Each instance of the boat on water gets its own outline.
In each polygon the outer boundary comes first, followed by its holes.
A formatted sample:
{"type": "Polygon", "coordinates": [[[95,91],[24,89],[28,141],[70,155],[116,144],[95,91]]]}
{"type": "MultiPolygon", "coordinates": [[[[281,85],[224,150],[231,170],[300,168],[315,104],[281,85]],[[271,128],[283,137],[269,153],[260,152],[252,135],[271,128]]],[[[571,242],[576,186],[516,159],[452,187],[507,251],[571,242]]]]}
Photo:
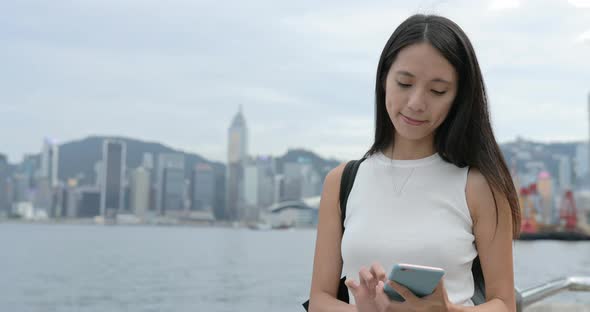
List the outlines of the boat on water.
{"type": "Polygon", "coordinates": [[[541,224],[532,229],[524,227],[519,235],[518,240],[524,241],[541,240],[571,241],[590,241],[590,229],[587,225],[581,224],[567,228],[562,226],[552,225],[543,225],[541,224]]]}
{"type": "Polygon", "coordinates": [[[524,241],[541,240],[547,240],[570,241],[590,241],[590,235],[581,232],[569,231],[565,231],[563,232],[548,232],[526,233],[521,233],[518,240],[524,241]]]}
{"type": "MultiPolygon", "coordinates": [[[[544,210],[540,207],[542,200],[540,196],[537,184],[534,183],[526,187],[521,188],[519,195],[522,219],[520,235],[518,239],[523,241],[540,240],[575,241],[590,241],[590,228],[583,213],[578,213],[572,190],[566,190],[563,196],[559,210],[559,219],[552,222],[548,222],[552,218],[543,218],[538,213],[544,210]]],[[[540,178],[547,178],[547,173],[540,173],[540,178]]]]}
{"type": "Polygon", "coordinates": [[[266,231],[272,230],[272,226],[270,224],[264,223],[255,223],[257,224],[252,224],[248,225],[248,228],[253,230],[266,231]]]}
{"type": "Polygon", "coordinates": [[[275,230],[294,230],[294,225],[286,224],[272,225],[268,223],[255,223],[253,224],[248,224],[247,227],[252,230],[266,231],[275,230]]]}

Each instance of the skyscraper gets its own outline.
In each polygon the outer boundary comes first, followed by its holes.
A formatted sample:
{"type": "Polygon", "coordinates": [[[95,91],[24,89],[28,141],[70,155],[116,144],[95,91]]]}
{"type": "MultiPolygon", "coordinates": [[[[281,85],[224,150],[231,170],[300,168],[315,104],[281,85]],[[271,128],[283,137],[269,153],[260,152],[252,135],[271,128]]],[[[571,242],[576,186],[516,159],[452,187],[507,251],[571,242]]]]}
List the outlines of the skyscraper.
{"type": "Polygon", "coordinates": [[[159,214],[163,215],[167,213],[174,213],[178,214],[184,210],[185,184],[185,179],[184,166],[185,162],[184,155],[180,153],[168,153],[158,155],[158,162],[157,166],[158,170],[158,176],[157,209],[159,214]]]}
{"type": "Polygon", "coordinates": [[[102,213],[101,208],[101,191],[94,186],[84,186],[77,189],[78,197],[79,197],[77,210],[75,213],[76,217],[81,218],[92,218],[97,216],[102,213]]]}
{"type": "Polygon", "coordinates": [[[191,211],[204,211],[213,212],[213,208],[215,196],[215,173],[213,169],[210,165],[203,163],[198,163],[195,167],[192,173],[191,184],[191,211]]]}
{"type": "Polygon", "coordinates": [[[261,179],[261,173],[258,169],[255,163],[249,163],[244,168],[244,177],[243,181],[244,185],[244,202],[246,210],[244,216],[246,221],[257,221],[259,213],[258,209],[260,181],[261,179]]]}
{"type": "Polygon", "coordinates": [[[227,184],[226,186],[227,180],[227,168],[222,168],[214,167],[215,186],[214,207],[214,212],[215,218],[220,219],[220,220],[225,218],[226,208],[227,192],[226,194],[227,184]]]}
{"type": "Polygon", "coordinates": [[[13,176],[15,193],[14,194],[14,201],[16,202],[20,202],[29,201],[29,190],[30,184],[29,179],[30,178],[25,175],[20,173],[13,176]]]}
{"type": "Polygon", "coordinates": [[[229,139],[228,142],[228,163],[243,163],[247,160],[248,152],[248,132],[246,122],[242,110],[241,105],[238,113],[234,116],[233,120],[228,132],[229,139]]]}
{"type": "Polygon", "coordinates": [[[263,213],[267,213],[266,208],[270,207],[274,203],[275,189],[275,177],[277,172],[277,168],[276,161],[273,157],[269,156],[261,156],[256,158],[256,162],[258,170],[260,173],[259,185],[258,194],[258,204],[261,209],[263,213]]]}
{"type": "Polygon", "coordinates": [[[244,187],[243,183],[244,177],[244,166],[247,159],[248,151],[248,132],[241,106],[238,112],[234,117],[228,132],[228,150],[227,177],[226,209],[225,218],[232,221],[241,220],[243,214],[244,202],[244,187]]]}
{"type": "Polygon", "coordinates": [[[34,208],[38,211],[43,211],[45,215],[51,217],[55,217],[55,208],[57,203],[55,200],[54,194],[57,188],[58,187],[52,187],[51,184],[50,178],[42,176],[38,176],[35,180],[33,192],[33,204],[34,208]]]}
{"type": "Polygon", "coordinates": [[[244,198],[246,206],[246,221],[255,222],[259,220],[261,216],[267,213],[266,209],[274,203],[275,188],[274,184],[275,180],[275,162],[273,158],[269,156],[260,156],[255,158],[245,166],[244,173],[244,198]]]}
{"type": "Polygon", "coordinates": [[[136,169],[132,172],[131,187],[131,209],[137,216],[141,217],[145,216],[145,214],[149,207],[150,191],[151,188],[150,183],[150,171],[141,166],[136,169]]]}
{"type": "Polygon", "coordinates": [[[566,155],[556,155],[554,156],[557,160],[558,168],[558,179],[560,194],[567,190],[571,190],[572,186],[572,169],[570,157],[566,155]]]}
{"type": "Polygon", "coordinates": [[[17,171],[25,176],[26,182],[26,187],[27,193],[34,184],[34,179],[36,174],[40,169],[40,159],[34,155],[25,155],[22,161],[18,166],[17,171]]]}
{"type": "Polygon", "coordinates": [[[588,121],[589,133],[589,137],[587,142],[587,146],[589,150],[587,154],[588,156],[588,160],[587,158],[588,163],[588,167],[586,168],[590,168],[590,91],[588,94],[588,117],[589,123],[588,121]]]}
{"type": "MultiPolygon", "coordinates": [[[[70,178],[67,182],[64,196],[64,217],[74,218],[78,216],[79,212],[78,205],[80,199],[78,189],[78,180],[70,178]]],[[[96,213],[93,217],[98,216],[100,212],[99,209],[100,200],[96,200],[97,204],[95,209],[96,213]]],[[[98,198],[100,199],[100,192],[95,192],[98,194],[98,198]]]]}
{"type": "Polygon", "coordinates": [[[0,215],[9,213],[10,207],[8,197],[8,178],[9,180],[8,171],[8,164],[6,156],[0,153],[0,215]]]}
{"type": "Polygon", "coordinates": [[[114,218],[119,211],[123,209],[124,200],[123,195],[124,179],[126,159],[126,146],[124,142],[111,140],[105,140],[103,143],[103,151],[100,180],[100,214],[105,218],[114,218]]]}
{"type": "MultiPolygon", "coordinates": [[[[584,181],[589,171],[589,167],[590,163],[588,162],[589,158],[589,146],[588,142],[583,142],[576,145],[575,164],[575,168],[576,184],[580,181],[584,181]]],[[[579,186],[581,185],[576,185],[579,186]]]]}
{"type": "Polygon", "coordinates": [[[141,165],[144,169],[151,170],[154,168],[154,158],[152,153],[143,153],[142,161],[142,165],[141,165]]]}
{"type": "Polygon", "coordinates": [[[56,187],[58,183],[58,175],[59,153],[59,149],[57,144],[55,140],[47,138],[45,138],[43,142],[42,152],[41,159],[41,177],[47,178],[49,182],[50,187],[56,187]]]}
{"type": "Polygon", "coordinates": [[[285,196],[284,200],[297,200],[303,198],[316,196],[321,193],[321,178],[314,168],[311,160],[303,157],[301,157],[295,162],[288,162],[284,164],[285,188],[285,196]]]}

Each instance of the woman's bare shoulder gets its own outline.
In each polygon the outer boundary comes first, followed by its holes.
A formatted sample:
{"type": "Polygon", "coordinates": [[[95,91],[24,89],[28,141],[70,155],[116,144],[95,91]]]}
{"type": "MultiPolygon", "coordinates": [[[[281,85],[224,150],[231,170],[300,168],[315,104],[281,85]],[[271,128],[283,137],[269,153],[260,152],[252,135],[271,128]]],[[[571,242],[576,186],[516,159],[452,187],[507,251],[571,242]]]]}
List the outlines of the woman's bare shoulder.
{"type": "Polygon", "coordinates": [[[494,202],[492,191],[490,185],[485,177],[478,168],[470,168],[468,175],[466,189],[466,196],[468,207],[470,211],[474,224],[477,220],[477,216],[481,214],[482,207],[485,207],[494,202]]]}
{"type": "Polygon", "coordinates": [[[330,170],[326,176],[325,181],[325,183],[330,183],[332,187],[333,186],[339,187],[341,178],[345,167],[348,162],[343,162],[336,167],[330,170]]]}
{"type": "Polygon", "coordinates": [[[344,171],[344,167],[346,167],[346,162],[344,162],[339,165],[328,172],[324,181],[324,186],[322,192],[322,200],[323,204],[320,205],[320,209],[324,206],[334,207],[336,211],[339,206],[340,185],[340,181],[342,178],[342,172],[344,171]]]}

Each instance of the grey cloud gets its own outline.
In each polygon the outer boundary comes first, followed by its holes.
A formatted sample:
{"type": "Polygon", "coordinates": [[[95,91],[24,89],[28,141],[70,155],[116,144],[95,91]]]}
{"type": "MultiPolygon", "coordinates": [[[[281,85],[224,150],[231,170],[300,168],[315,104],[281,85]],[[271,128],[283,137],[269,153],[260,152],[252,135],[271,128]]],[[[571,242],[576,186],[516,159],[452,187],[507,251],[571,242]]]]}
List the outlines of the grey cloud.
{"type": "Polygon", "coordinates": [[[496,128],[503,140],[522,134],[538,139],[549,138],[548,129],[562,137],[580,138],[579,130],[556,124],[551,128],[525,114],[539,102],[548,107],[547,115],[559,111],[571,120],[586,121],[577,108],[584,104],[587,91],[587,74],[590,70],[588,45],[576,45],[573,39],[590,26],[587,12],[556,1],[544,1],[532,9],[527,1],[515,11],[489,12],[485,3],[470,1],[380,1],[360,4],[356,1],[316,1],[278,2],[270,1],[160,1],[8,2],[0,5],[3,47],[0,51],[0,65],[3,69],[0,82],[5,88],[0,95],[0,141],[13,162],[24,153],[38,151],[44,135],[64,140],[76,139],[89,134],[118,134],[163,142],[217,160],[225,160],[227,127],[239,105],[244,105],[246,118],[251,131],[252,153],[282,154],[288,147],[305,147],[329,156],[356,157],[369,146],[372,133],[374,73],[383,44],[402,19],[416,11],[449,15],[464,28],[474,43],[488,82],[496,128]]]}

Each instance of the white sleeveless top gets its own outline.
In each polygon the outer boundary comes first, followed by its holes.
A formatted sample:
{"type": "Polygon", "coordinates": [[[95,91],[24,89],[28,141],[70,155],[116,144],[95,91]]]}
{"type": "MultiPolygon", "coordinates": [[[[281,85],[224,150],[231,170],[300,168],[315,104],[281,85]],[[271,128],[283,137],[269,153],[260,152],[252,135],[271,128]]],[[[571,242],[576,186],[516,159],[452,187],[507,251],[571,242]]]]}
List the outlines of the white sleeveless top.
{"type": "MultiPolygon", "coordinates": [[[[361,163],[348,199],[341,248],[343,263],[342,274],[359,281],[358,273],[362,265],[369,268],[374,261],[380,263],[388,276],[395,263],[405,263],[439,267],[445,269],[444,283],[451,303],[472,306],[471,298],[474,293],[474,282],[471,270],[472,262],[477,255],[472,228],[472,222],[465,195],[468,167],[460,168],[443,160],[438,154],[415,160],[392,160],[379,151],[361,163]]],[[[349,291],[350,302],[355,303],[353,295],[349,291]]]]}

